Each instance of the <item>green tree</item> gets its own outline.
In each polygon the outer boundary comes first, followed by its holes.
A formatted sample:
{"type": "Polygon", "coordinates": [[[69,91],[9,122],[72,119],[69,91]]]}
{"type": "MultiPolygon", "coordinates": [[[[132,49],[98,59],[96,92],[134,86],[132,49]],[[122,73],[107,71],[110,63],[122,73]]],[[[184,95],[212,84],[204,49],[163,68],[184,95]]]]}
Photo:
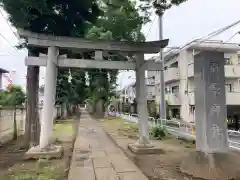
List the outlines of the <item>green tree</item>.
{"type": "Polygon", "coordinates": [[[4,91],[0,93],[0,105],[5,106],[15,107],[16,106],[22,106],[25,101],[26,96],[21,87],[22,86],[12,86],[6,91],[4,91]]]}
{"type": "MultiPolygon", "coordinates": [[[[101,13],[100,9],[99,9],[97,4],[97,0],[51,0],[0,0],[0,4],[6,11],[9,15],[9,19],[13,25],[17,28],[21,28],[35,32],[39,33],[43,33],[55,35],[64,36],[84,37],[85,32],[91,24],[95,22],[97,18],[101,13]]],[[[39,67],[35,66],[28,66],[27,71],[27,94],[28,98],[27,105],[27,115],[26,121],[25,136],[26,146],[28,146],[30,141],[35,141],[31,144],[37,144],[39,140],[35,138],[39,138],[39,123],[37,113],[38,113],[37,108],[38,101],[39,67]],[[31,130],[31,126],[36,128],[31,130]],[[30,137],[34,137],[33,139],[30,137]]],[[[29,52],[29,55],[33,55],[38,56],[39,52],[46,53],[46,49],[42,48],[28,48],[29,52]]],[[[61,51],[60,54],[67,54],[72,53],[67,51],[61,51]]],[[[25,42],[19,46],[21,47],[25,47],[25,42]]]]}
{"type": "MultiPolygon", "coordinates": [[[[110,1],[106,0],[103,0],[100,5],[101,8],[104,13],[99,17],[97,22],[90,28],[85,38],[94,39],[114,40],[123,41],[143,41],[145,40],[144,36],[141,32],[142,25],[147,22],[147,18],[145,16],[141,16],[139,13],[135,2],[127,0],[114,0],[110,1]]],[[[92,69],[88,71],[89,83],[88,94],[89,102],[93,103],[93,108],[99,100],[102,100],[106,107],[108,105],[112,97],[116,96],[116,82],[118,70],[92,69]]],[[[131,56],[131,54],[126,55],[122,55],[119,53],[108,53],[107,57],[102,57],[107,60],[120,61],[127,61],[127,56],[131,56]]]]}
{"type": "Polygon", "coordinates": [[[171,8],[173,6],[177,6],[188,0],[140,0],[140,3],[139,8],[145,15],[145,16],[149,17],[151,14],[153,8],[156,9],[156,13],[159,14],[163,14],[166,10],[171,8]]]}
{"type": "Polygon", "coordinates": [[[74,68],[76,69],[68,69],[70,70],[64,69],[60,69],[58,74],[57,83],[56,102],[57,105],[61,105],[63,108],[66,107],[68,111],[69,116],[72,112],[75,113],[78,106],[80,104],[84,103],[84,101],[86,97],[86,86],[85,71],[82,69],[78,69],[74,68]],[[74,109],[70,109],[71,106],[74,109]],[[71,78],[71,79],[68,78],[72,77],[71,78]]]}
{"type": "Polygon", "coordinates": [[[18,106],[22,106],[25,101],[26,94],[25,96],[25,94],[20,86],[12,86],[6,91],[4,91],[0,93],[0,104],[1,106],[5,106],[9,107],[14,108],[14,120],[13,127],[14,133],[13,138],[16,139],[17,139],[17,129],[16,112],[16,107],[18,106]]]}
{"type": "Polygon", "coordinates": [[[45,33],[54,35],[69,36],[83,36],[85,31],[88,24],[94,22],[101,12],[98,7],[95,0],[70,0],[37,0],[17,0],[19,1],[11,0],[0,0],[4,8],[10,15],[9,19],[15,27],[27,29],[39,33],[45,33]]]}

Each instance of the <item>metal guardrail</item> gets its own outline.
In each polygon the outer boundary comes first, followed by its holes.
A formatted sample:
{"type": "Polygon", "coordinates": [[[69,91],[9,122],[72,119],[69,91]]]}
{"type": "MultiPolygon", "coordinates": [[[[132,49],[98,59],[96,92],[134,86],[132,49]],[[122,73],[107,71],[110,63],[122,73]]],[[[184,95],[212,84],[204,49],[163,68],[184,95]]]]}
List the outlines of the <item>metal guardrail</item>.
{"type": "MultiPolygon", "coordinates": [[[[178,136],[187,136],[192,138],[195,139],[195,132],[196,128],[195,124],[187,123],[179,121],[175,119],[171,120],[163,119],[156,119],[153,117],[149,117],[148,119],[148,123],[150,127],[154,127],[161,126],[166,127],[170,132],[171,133],[172,132],[173,134],[177,132],[178,136]]],[[[229,147],[236,150],[240,151],[240,131],[228,130],[228,136],[232,138],[232,139],[237,138],[239,138],[239,141],[236,141],[229,139],[229,147]]],[[[138,115],[136,114],[122,114],[116,113],[116,116],[120,117],[125,120],[135,123],[138,123],[138,115]]]]}

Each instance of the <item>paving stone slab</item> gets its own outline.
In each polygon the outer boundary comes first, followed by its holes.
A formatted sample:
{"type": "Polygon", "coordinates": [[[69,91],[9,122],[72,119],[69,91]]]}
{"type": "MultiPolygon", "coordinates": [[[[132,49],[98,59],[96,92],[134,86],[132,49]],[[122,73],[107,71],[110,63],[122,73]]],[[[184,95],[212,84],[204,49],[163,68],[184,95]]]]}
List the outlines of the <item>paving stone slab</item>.
{"type": "Polygon", "coordinates": [[[108,158],[109,157],[104,156],[106,157],[99,157],[93,158],[94,169],[95,168],[104,168],[111,167],[111,164],[108,158]]]}
{"type": "Polygon", "coordinates": [[[107,156],[104,150],[92,150],[92,155],[91,156],[92,158],[103,157],[107,157],[107,156]]]}
{"type": "Polygon", "coordinates": [[[105,152],[108,154],[115,154],[122,153],[123,155],[123,153],[119,148],[112,146],[114,147],[109,147],[105,148],[105,152]]]}
{"type": "Polygon", "coordinates": [[[96,180],[119,180],[119,179],[115,171],[111,168],[96,168],[95,170],[96,176],[96,180]]]}
{"type": "Polygon", "coordinates": [[[118,173],[118,175],[120,179],[121,180],[147,180],[149,179],[142,174],[143,173],[137,172],[126,172],[122,173],[118,173]]]}
{"type": "Polygon", "coordinates": [[[92,163],[91,152],[85,151],[80,151],[78,152],[79,151],[75,152],[72,159],[72,163],[74,163],[73,165],[77,167],[88,167],[92,166],[92,163]]]}
{"type": "Polygon", "coordinates": [[[69,173],[68,180],[95,180],[95,176],[94,171],[92,167],[75,167],[71,169],[69,173]]]}
{"type": "Polygon", "coordinates": [[[113,163],[114,168],[116,171],[117,172],[129,172],[136,171],[138,170],[136,166],[125,156],[125,157],[121,154],[111,154],[109,155],[112,165],[113,163]]]}
{"type": "Polygon", "coordinates": [[[79,136],[78,136],[75,142],[74,148],[81,149],[86,149],[90,148],[90,144],[87,138],[86,138],[79,136]]]}

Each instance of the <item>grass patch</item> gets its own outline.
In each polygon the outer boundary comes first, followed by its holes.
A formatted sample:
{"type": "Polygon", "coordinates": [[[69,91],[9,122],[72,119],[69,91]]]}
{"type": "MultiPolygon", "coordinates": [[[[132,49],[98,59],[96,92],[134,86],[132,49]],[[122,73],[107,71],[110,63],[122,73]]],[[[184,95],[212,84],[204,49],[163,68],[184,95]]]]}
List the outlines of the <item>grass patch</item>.
{"type": "Polygon", "coordinates": [[[120,136],[125,136],[131,139],[137,139],[138,137],[139,131],[138,126],[137,124],[125,121],[123,119],[115,117],[109,117],[102,120],[102,122],[103,126],[109,130],[107,131],[114,132],[118,132],[116,133],[120,136]]]}
{"type": "Polygon", "coordinates": [[[73,141],[74,141],[73,136],[74,138],[75,128],[77,124],[74,122],[63,122],[54,124],[53,130],[52,143],[57,144],[61,144],[64,149],[64,156],[60,159],[55,159],[41,158],[37,161],[31,160],[26,161],[22,158],[24,153],[24,152],[17,150],[21,147],[23,140],[20,139],[13,144],[10,144],[8,148],[4,150],[0,153],[0,180],[64,180],[66,179],[72,153],[73,141]]]}
{"type": "MultiPolygon", "coordinates": [[[[110,132],[117,133],[117,135],[127,137],[131,139],[138,139],[139,135],[139,131],[138,124],[126,121],[121,118],[117,117],[108,117],[101,120],[101,121],[103,125],[109,133],[110,132]]],[[[149,135],[151,139],[160,140],[170,139],[173,138],[168,132],[166,128],[159,127],[155,127],[153,128],[149,128],[149,135]]]]}
{"type": "Polygon", "coordinates": [[[46,162],[40,166],[40,160],[39,159],[38,161],[35,168],[29,168],[28,165],[22,164],[9,169],[8,170],[8,174],[2,178],[4,179],[2,180],[64,180],[65,176],[65,172],[64,172],[62,167],[56,165],[52,165],[51,162],[46,160],[46,162]]]}
{"type": "Polygon", "coordinates": [[[72,123],[62,122],[64,123],[60,123],[54,124],[53,131],[53,133],[52,138],[56,140],[57,141],[61,140],[61,137],[68,135],[68,136],[72,136],[75,132],[74,128],[74,124],[72,123]]]}
{"type": "Polygon", "coordinates": [[[72,124],[68,123],[64,123],[62,124],[55,124],[53,128],[53,132],[56,133],[73,133],[73,129],[72,124]]]}

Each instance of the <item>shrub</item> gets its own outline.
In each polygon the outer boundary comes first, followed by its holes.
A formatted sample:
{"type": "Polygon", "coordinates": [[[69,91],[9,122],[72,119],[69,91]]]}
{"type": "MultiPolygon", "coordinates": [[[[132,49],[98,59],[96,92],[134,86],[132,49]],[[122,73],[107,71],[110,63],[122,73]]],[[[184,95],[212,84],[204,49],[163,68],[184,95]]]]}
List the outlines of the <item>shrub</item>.
{"type": "Polygon", "coordinates": [[[161,140],[167,136],[167,132],[166,128],[159,126],[155,126],[157,127],[153,127],[150,131],[150,136],[155,139],[160,140],[161,140]]]}

